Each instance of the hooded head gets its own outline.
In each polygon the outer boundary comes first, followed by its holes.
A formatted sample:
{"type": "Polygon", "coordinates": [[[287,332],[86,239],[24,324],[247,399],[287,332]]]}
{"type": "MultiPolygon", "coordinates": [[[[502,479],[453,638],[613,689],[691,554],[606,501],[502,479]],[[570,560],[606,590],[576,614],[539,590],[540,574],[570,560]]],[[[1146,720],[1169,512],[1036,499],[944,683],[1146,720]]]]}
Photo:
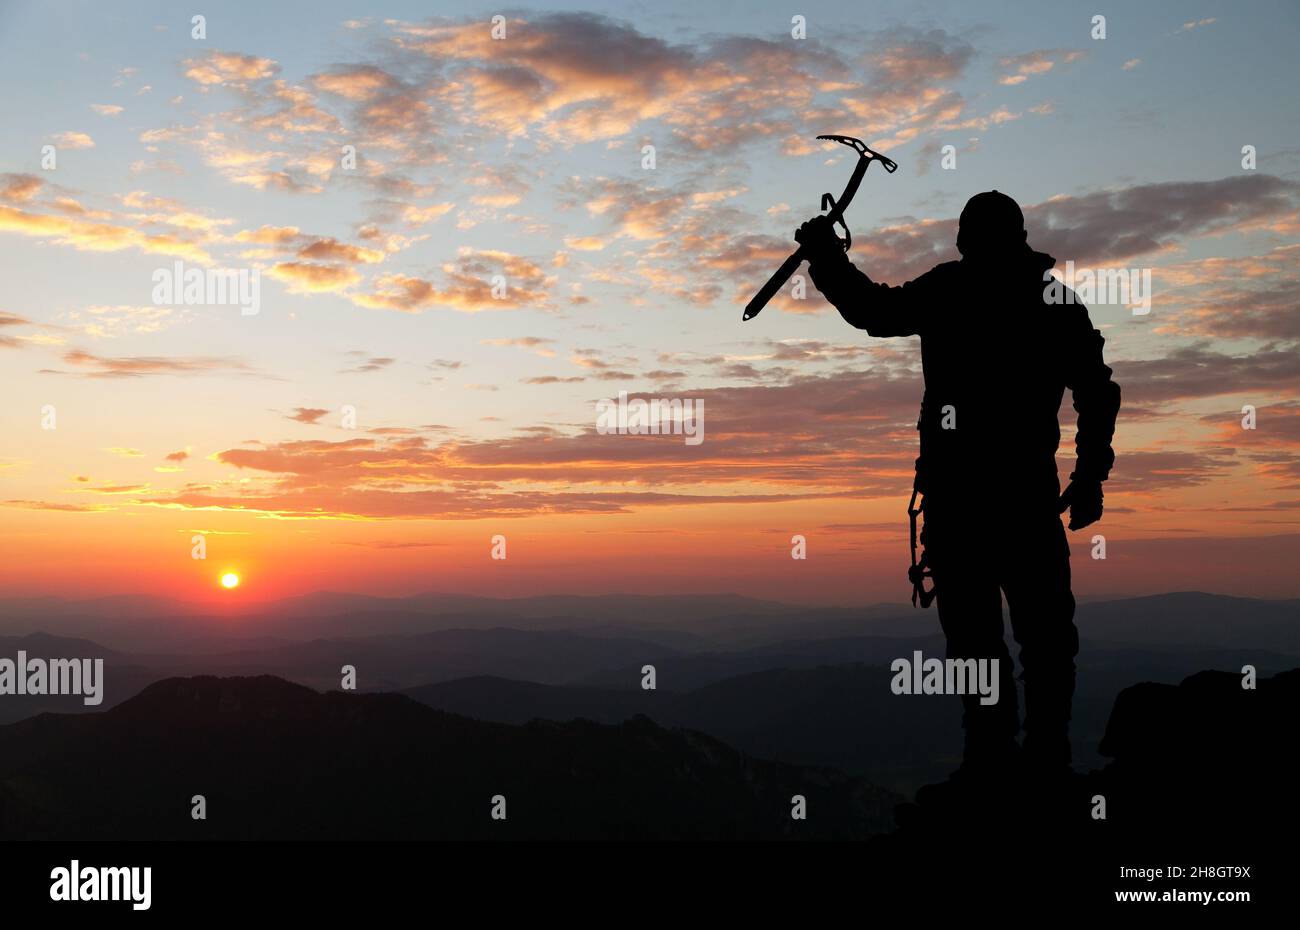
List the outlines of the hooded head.
{"type": "Polygon", "coordinates": [[[977,261],[1021,255],[1028,251],[1027,238],[1022,210],[1013,198],[994,190],[977,194],[970,198],[960,215],[957,247],[963,258],[977,261]]]}

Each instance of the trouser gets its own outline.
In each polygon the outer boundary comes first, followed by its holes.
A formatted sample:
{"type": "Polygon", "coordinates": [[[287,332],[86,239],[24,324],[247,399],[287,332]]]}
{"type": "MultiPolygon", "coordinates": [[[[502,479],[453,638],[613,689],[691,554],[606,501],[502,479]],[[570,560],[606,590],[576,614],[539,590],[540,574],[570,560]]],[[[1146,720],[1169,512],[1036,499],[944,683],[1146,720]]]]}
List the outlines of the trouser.
{"type": "Polygon", "coordinates": [[[1068,729],[1074,686],[1078,636],[1074,621],[1075,602],[1071,590],[1069,548],[1055,498],[996,509],[951,506],[927,497],[922,539],[933,574],[940,622],[946,637],[948,658],[999,660],[999,702],[981,706],[978,694],[963,696],[967,763],[1010,750],[1020,729],[1014,673],[1002,626],[1002,595],[1006,596],[1013,636],[1018,646],[1025,693],[1024,749],[1036,762],[1069,763],[1068,729]]]}

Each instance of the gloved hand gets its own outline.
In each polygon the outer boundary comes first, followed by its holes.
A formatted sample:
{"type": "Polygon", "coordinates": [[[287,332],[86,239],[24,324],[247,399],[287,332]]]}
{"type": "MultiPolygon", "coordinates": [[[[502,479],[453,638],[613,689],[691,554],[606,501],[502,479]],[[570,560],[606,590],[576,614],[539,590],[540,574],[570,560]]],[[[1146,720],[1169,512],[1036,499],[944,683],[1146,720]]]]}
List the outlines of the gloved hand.
{"type": "Polygon", "coordinates": [[[1068,508],[1070,513],[1069,530],[1077,530],[1083,528],[1099,520],[1103,512],[1103,493],[1100,481],[1072,480],[1058,501],[1058,513],[1062,513],[1068,508]]]}
{"type": "Polygon", "coordinates": [[[843,242],[834,230],[834,224],[827,215],[819,215],[802,224],[793,237],[807,253],[810,264],[828,257],[842,256],[845,254],[843,242]]]}

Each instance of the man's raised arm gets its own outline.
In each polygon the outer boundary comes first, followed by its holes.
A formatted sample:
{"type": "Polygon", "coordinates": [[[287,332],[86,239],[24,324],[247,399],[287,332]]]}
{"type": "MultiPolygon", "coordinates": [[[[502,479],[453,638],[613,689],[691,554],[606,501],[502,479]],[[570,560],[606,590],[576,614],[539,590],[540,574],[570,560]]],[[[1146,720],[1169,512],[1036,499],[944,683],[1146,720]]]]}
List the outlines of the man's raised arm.
{"type": "Polygon", "coordinates": [[[850,262],[831,226],[822,216],[802,225],[795,238],[810,255],[809,272],[817,288],[850,324],[877,337],[915,335],[918,331],[921,304],[916,281],[895,287],[874,282],[850,262]]]}

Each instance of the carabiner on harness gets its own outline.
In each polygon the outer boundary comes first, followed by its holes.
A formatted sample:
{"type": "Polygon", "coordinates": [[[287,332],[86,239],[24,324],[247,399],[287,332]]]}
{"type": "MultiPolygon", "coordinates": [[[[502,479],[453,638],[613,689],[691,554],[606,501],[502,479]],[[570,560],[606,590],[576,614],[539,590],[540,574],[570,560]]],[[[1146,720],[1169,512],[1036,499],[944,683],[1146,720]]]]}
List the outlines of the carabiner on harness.
{"type": "Polygon", "coordinates": [[[919,600],[921,608],[928,608],[935,597],[935,587],[933,581],[933,573],[928,564],[927,554],[922,552],[919,561],[917,556],[918,544],[917,518],[924,510],[924,498],[917,504],[920,489],[914,486],[908,508],[910,530],[911,566],[908,570],[908,577],[913,586],[912,602],[915,609],[919,600]],[[931,587],[927,590],[924,585],[927,578],[931,579],[931,587]]]}

